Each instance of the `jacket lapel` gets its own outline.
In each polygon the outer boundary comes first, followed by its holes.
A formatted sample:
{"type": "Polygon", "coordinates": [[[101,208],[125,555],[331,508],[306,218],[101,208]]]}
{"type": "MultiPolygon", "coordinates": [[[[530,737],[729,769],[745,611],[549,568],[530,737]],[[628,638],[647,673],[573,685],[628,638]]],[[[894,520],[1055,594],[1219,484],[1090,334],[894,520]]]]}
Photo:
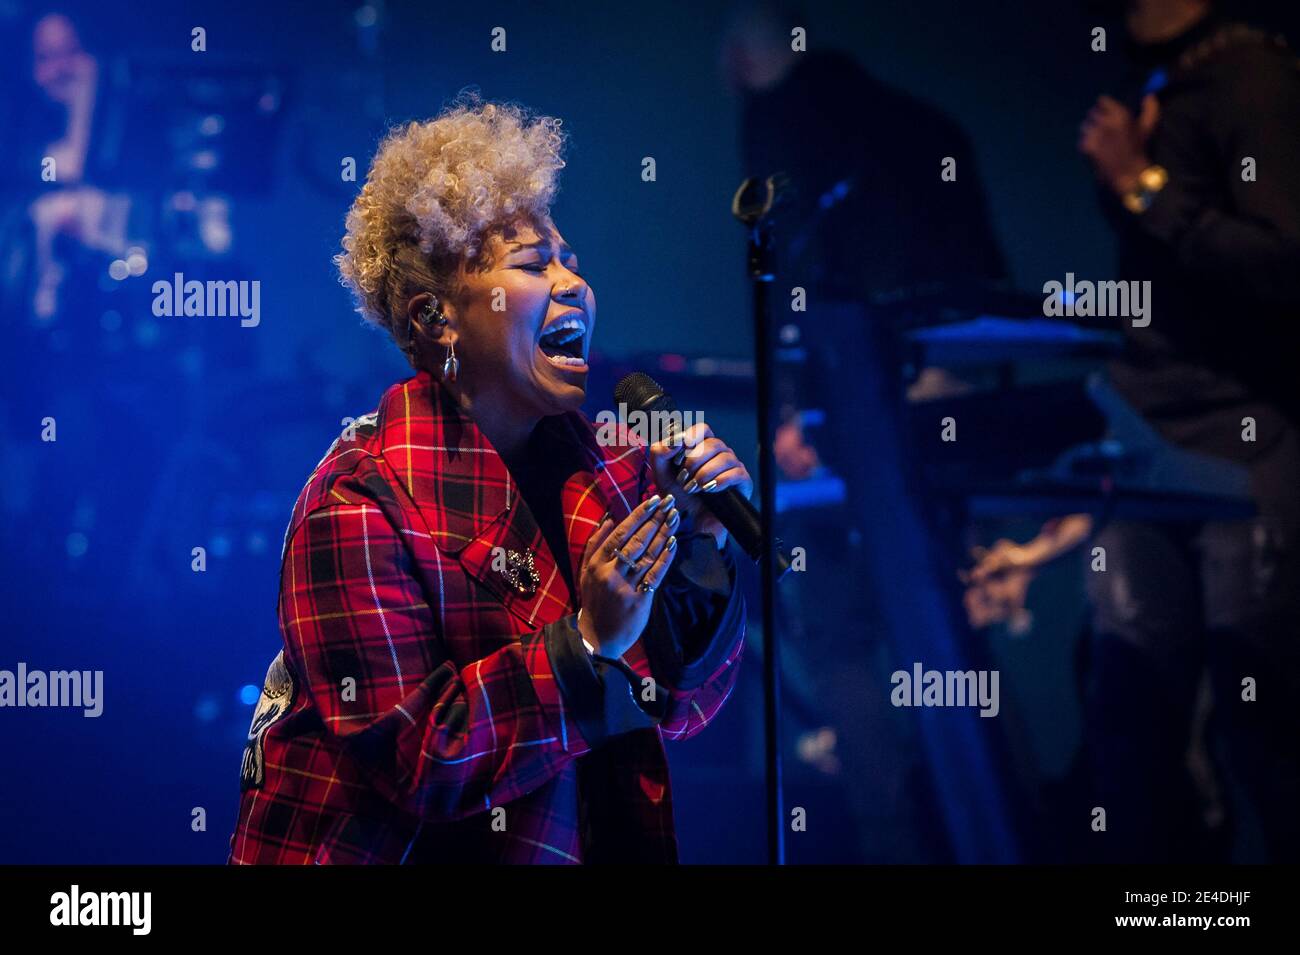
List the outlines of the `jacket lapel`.
{"type": "MultiPolygon", "coordinates": [[[[453,396],[424,370],[391,390],[380,413],[383,456],[393,468],[439,550],[455,556],[467,572],[530,629],[538,629],[576,610],[579,602],[569,590],[537,522],[496,450],[471,418],[463,414],[453,396]]],[[[560,494],[570,561],[576,579],[585,545],[607,508],[619,520],[640,500],[640,449],[630,447],[602,448],[589,421],[577,412],[544,419],[540,426],[548,428],[549,443],[573,470],[560,494]]]]}
{"type": "Polygon", "coordinates": [[[586,417],[576,412],[548,419],[555,448],[566,447],[576,470],[563,487],[561,504],[565,519],[572,566],[576,577],[587,542],[607,510],[616,521],[626,516],[642,499],[645,490],[640,486],[642,451],[631,446],[601,447],[594,428],[586,417]]]}

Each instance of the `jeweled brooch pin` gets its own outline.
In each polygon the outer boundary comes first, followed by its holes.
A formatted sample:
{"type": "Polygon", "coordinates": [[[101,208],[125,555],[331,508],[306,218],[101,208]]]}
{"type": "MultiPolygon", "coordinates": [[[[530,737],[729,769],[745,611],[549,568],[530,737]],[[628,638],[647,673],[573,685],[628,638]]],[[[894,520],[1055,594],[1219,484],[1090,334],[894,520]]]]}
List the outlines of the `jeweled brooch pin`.
{"type": "Polygon", "coordinates": [[[508,548],[506,552],[506,566],[502,572],[516,592],[524,596],[533,596],[540,582],[540,578],[535,568],[533,552],[526,550],[522,553],[508,548]]]}

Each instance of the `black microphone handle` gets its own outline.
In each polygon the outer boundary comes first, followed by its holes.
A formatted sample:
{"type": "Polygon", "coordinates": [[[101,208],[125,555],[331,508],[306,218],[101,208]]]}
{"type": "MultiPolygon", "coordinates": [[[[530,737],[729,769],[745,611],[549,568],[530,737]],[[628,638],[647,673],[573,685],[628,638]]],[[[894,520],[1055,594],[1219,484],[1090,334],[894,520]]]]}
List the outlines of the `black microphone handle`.
{"type": "MultiPolygon", "coordinates": [[[[760,514],[751,501],[742,494],[739,489],[733,487],[713,492],[697,491],[703,506],[721,522],[724,527],[745,553],[756,563],[761,559],[762,547],[762,535],[760,514]]],[[[774,538],[775,580],[781,580],[791,567],[790,559],[784,552],[779,538],[774,538]]],[[[671,397],[664,391],[652,405],[653,410],[664,412],[676,410],[676,406],[671,397]]],[[[674,422],[669,421],[664,438],[671,440],[676,437],[677,430],[674,422]]]]}
{"type": "MultiPolygon", "coordinates": [[[[715,516],[750,558],[757,563],[762,559],[762,533],[761,516],[752,503],[736,488],[727,488],[720,491],[698,492],[702,506],[715,516]]],[[[614,391],[615,406],[625,410],[631,407],[647,415],[653,421],[659,416],[667,421],[663,439],[671,444],[678,435],[677,423],[680,419],[675,401],[653,378],[639,371],[627,375],[619,382],[614,391]]],[[[790,559],[783,551],[780,539],[773,536],[774,578],[779,581],[791,568],[790,559]]],[[[686,449],[682,448],[672,459],[678,468],[686,449]]]]}

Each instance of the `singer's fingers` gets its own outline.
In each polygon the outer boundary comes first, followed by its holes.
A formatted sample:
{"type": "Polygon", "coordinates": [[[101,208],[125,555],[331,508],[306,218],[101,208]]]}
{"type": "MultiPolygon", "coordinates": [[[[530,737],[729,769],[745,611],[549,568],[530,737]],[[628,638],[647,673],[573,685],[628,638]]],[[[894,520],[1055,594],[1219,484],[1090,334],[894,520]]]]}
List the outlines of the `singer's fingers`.
{"type": "Polygon", "coordinates": [[[703,421],[698,421],[679,435],[679,452],[682,447],[688,448],[686,455],[690,454],[690,449],[707,439],[714,437],[714,430],[703,421]]]}
{"type": "Polygon", "coordinates": [[[752,482],[746,469],[736,462],[715,476],[696,480],[702,480],[699,486],[699,490],[704,493],[718,493],[732,487],[738,488],[745,497],[749,498],[752,487],[752,482]]]}
{"type": "Polygon", "coordinates": [[[674,531],[678,528],[678,520],[661,522],[654,535],[636,562],[636,567],[627,574],[628,583],[634,585],[642,580],[667,546],[669,541],[673,539],[675,547],[674,531]]]}
{"type": "Polygon", "coordinates": [[[719,439],[711,436],[702,440],[690,448],[683,457],[675,476],[677,481],[684,485],[691,479],[704,464],[719,454],[729,450],[726,444],[719,439]]]}
{"type": "Polygon", "coordinates": [[[719,438],[711,433],[700,438],[689,446],[684,456],[684,464],[691,465],[702,462],[717,453],[719,449],[726,448],[725,443],[719,438]]]}
{"type": "Polygon", "coordinates": [[[582,561],[583,568],[591,561],[593,556],[615,528],[615,522],[607,515],[595,529],[585,545],[582,561]]]}
{"type": "Polygon", "coordinates": [[[660,585],[663,581],[677,552],[677,540],[676,536],[670,536],[658,556],[637,585],[638,591],[645,594],[652,594],[660,585]]]}
{"type": "Polygon", "coordinates": [[[672,521],[675,527],[680,518],[679,513],[672,503],[672,498],[670,494],[664,502],[654,509],[646,520],[618,548],[628,564],[640,561],[649,549],[656,534],[667,522],[672,521]]]}
{"type": "Polygon", "coordinates": [[[615,552],[625,544],[647,520],[651,519],[664,502],[663,496],[657,494],[644,501],[631,511],[628,515],[603,542],[598,552],[605,561],[616,560],[615,552]]]}
{"type": "Polygon", "coordinates": [[[686,464],[689,478],[693,478],[698,485],[705,485],[713,479],[734,468],[740,468],[741,464],[735,452],[723,444],[719,451],[697,465],[686,464]]]}
{"type": "MultiPolygon", "coordinates": [[[[704,420],[698,420],[696,423],[682,432],[682,441],[688,449],[692,450],[705,441],[714,438],[714,433],[709,425],[704,420]]],[[[691,450],[687,450],[687,455],[691,454],[691,450]]]]}
{"type": "Polygon", "coordinates": [[[677,481],[676,476],[681,473],[683,463],[689,451],[713,435],[709,427],[703,420],[652,445],[649,450],[649,457],[656,484],[662,493],[677,492],[680,497],[685,481],[677,481]]]}
{"type": "Polygon", "coordinates": [[[685,449],[678,443],[666,441],[661,441],[650,446],[648,450],[651,462],[656,468],[671,469],[673,465],[673,460],[685,449]]]}
{"type": "MultiPolygon", "coordinates": [[[[694,494],[694,491],[721,477],[733,468],[745,468],[734,452],[717,438],[711,438],[698,444],[692,451],[693,458],[689,454],[676,475],[677,481],[688,494],[694,494]]],[[[747,471],[745,477],[750,478],[747,471]]]]}

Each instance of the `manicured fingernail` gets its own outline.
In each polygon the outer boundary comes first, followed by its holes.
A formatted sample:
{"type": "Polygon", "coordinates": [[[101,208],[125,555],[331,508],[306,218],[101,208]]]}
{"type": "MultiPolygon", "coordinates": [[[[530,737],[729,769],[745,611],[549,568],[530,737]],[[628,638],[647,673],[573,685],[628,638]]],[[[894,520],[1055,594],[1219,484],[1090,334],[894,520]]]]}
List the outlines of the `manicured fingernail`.
{"type": "Polygon", "coordinates": [[[685,485],[684,489],[688,494],[695,493],[698,488],[698,484],[696,480],[692,478],[689,483],[685,485]]]}
{"type": "Polygon", "coordinates": [[[675,525],[680,518],[680,512],[675,508],[674,508],[668,512],[667,520],[670,525],[675,525]]]}
{"type": "Polygon", "coordinates": [[[661,502],[661,497],[657,494],[647,500],[648,509],[653,510],[657,508],[661,502]]]}
{"type": "Polygon", "coordinates": [[[716,479],[710,481],[703,486],[701,490],[705,492],[710,492],[717,487],[717,483],[716,479]]]}
{"type": "Polygon", "coordinates": [[[675,499],[673,494],[669,493],[665,498],[665,502],[670,506],[675,505],[675,499]]]}
{"type": "Polygon", "coordinates": [[[683,467],[678,473],[676,477],[677,484],[685,484],[689,476],[688,471],[683,467]]]}
{"type": "Polygon", "coordinates": [[[677,539],[675,535],[670,537],[666,545],[668,550],[673,550],[677,545],[677,539]]]}

